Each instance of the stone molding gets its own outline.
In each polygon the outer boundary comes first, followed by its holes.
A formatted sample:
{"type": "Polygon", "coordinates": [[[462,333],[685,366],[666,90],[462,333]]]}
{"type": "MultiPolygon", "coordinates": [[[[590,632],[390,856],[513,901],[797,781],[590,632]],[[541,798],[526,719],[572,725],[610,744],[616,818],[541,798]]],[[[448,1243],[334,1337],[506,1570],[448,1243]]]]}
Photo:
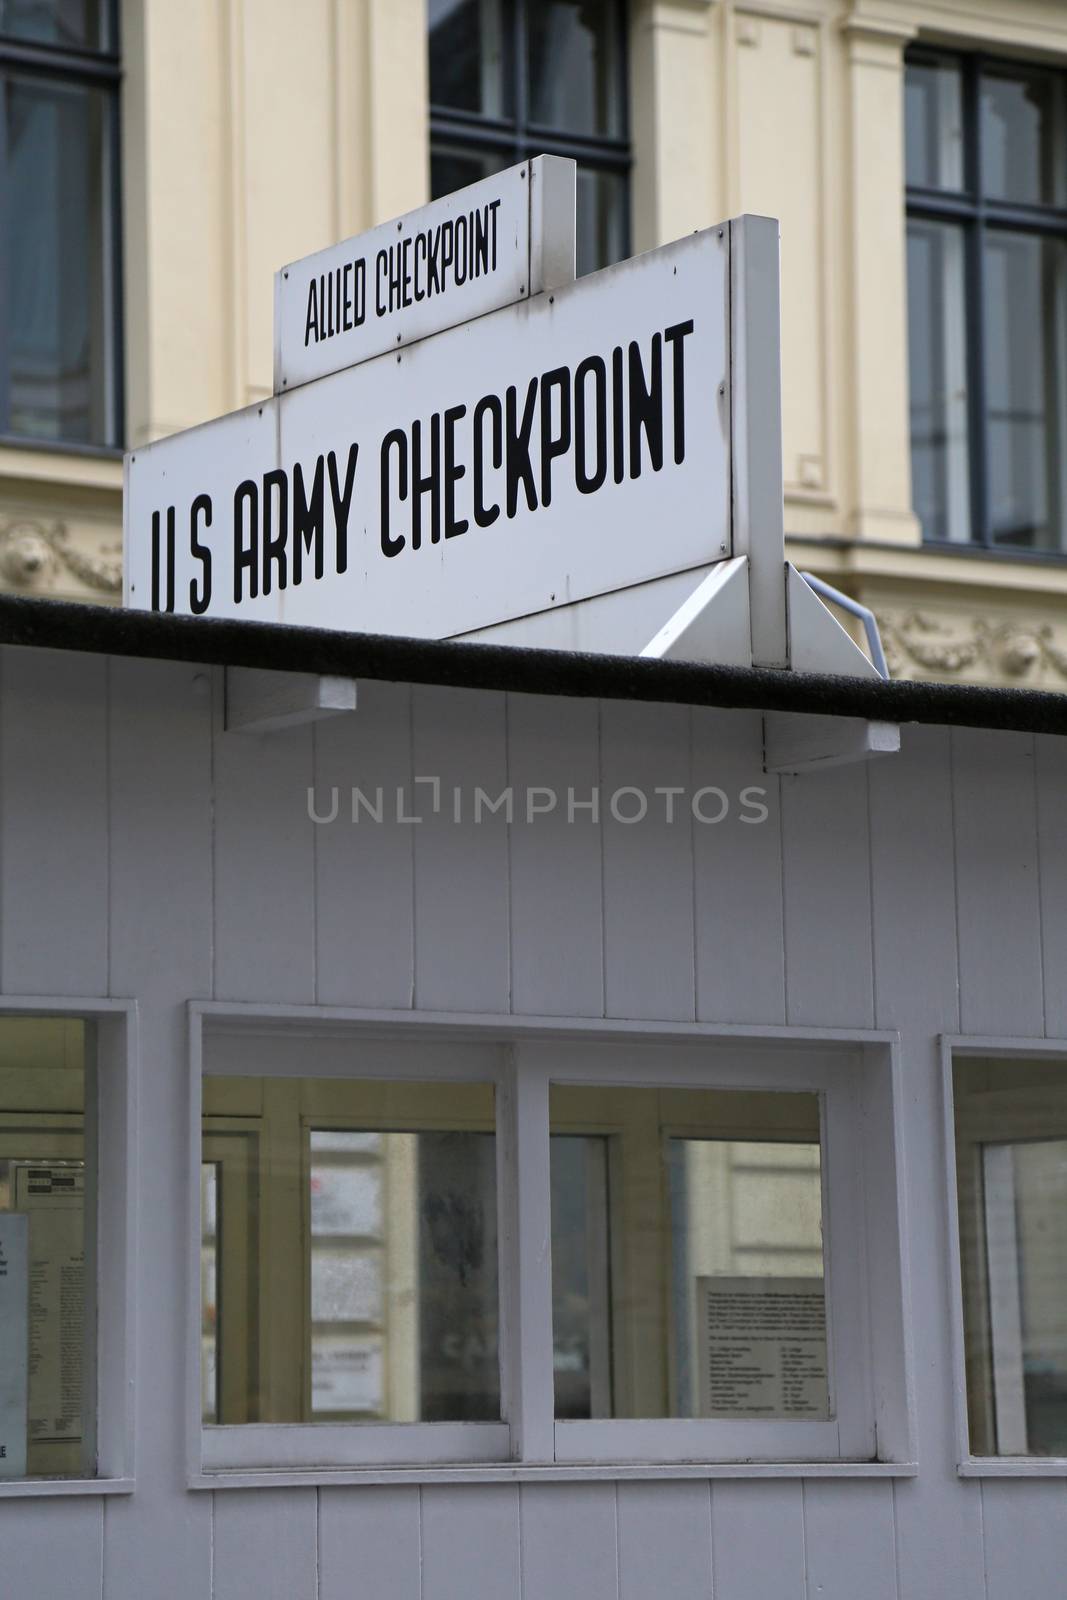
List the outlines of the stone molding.
{"type": "Polygon", "coordinates": [[[890,671],[893,678],[923,678],[934,676],[1020,687],[1064,689],[1067,684],[1067,627],[1058,628],[1052,623],[1009,616],[982,616],[949,619],[921,609],[886,611],[875,609],[890,671]]]}
{"type": "Polygon", "coordinates": [[[113,530],[106,530],[99,539],[80,531],[76,538],[63,521],[16,515],[0,522],[0,589],[37,594],[73,593],[77,597],[106,598],[115,602],[121,596],[123,575],[121,538],[116,538],[113,530]]]}

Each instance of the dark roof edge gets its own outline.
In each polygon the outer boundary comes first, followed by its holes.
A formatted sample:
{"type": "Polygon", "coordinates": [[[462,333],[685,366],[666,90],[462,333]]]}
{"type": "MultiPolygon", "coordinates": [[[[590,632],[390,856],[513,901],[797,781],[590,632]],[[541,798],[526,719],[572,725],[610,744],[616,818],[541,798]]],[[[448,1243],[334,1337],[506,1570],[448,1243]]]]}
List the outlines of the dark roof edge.
{"type": "Polygon", "coordinates": [[[195,618],[0,594],[0,644],[134,657],[501,691],[859,717],[870,719],[1067,735],[1067,695],[1031,690],[857,678],[496,645],[430,641],[217,618],[195,618]]]}

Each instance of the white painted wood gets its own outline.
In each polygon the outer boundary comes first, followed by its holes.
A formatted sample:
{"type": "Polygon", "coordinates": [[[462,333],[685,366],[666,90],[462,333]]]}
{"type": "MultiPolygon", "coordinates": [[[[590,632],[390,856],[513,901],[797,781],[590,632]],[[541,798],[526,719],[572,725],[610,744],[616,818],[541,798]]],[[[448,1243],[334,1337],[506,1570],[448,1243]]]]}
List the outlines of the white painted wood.
{"type": "Polygon", "coordinates": [[[354,1493],[351,1489],[327,1488],[319,1491],[318,1564],[318,1600],[353,1600],[353,1594],[379,1595],[394,1600],[422,1600],[420,1589],[422,1561],[420,1517],[420,1490],[413,1486],[389,1488],[365,1487],[354,1493]]]}
{"type": "Polygon", "coordinates": [[[557,697],[513,696],[508,699],[508,781],[515,794],[514,822],[509,831],[510,889],[511,1006],[517,1013],[597,1016],[603,1014],[602,830],[588,807],[599,778],[599,704],[595,701],[564,701],[557,697]],[[525,800],[533,791],[535,808],[547,807],[550,795],[557,797],[554,809],[530,811],[525,800]]]}
{"type": "MultiPolygon", "coordinates": [[[[785,1020],[780,794],[779,781],[762,773],[762,720],[759,714],[695,708],[692,714],[691,753],[693,792],[717,786],[729,797],[730,807],[722,822],[693,825],[697,1007],[697,1019],[737,1022],[785,1020]]],[[[711,796],[706,815],[716,815],[711,796]]]]}
{"type": "Polygon", "coordinates": [[[786,954],[787,1019],[792,1023],[843,1022],[869,1027],[873,1019],[873,1005],[866,766],[860,765],[782,779],[783,874],[786,954]]]}
{"type": "Polygon", "coordinates": [[[267,1471],[281,1465],[291,1470],[322,1471],[360,1464],[415,1465],[421,1462],[506,1461],[508,1453],[508,1428],[494,1423],[441,1423],[343,1424],[259,1423],[203,1428],[203,1473],[241,1471],[259,1468],[267,1471]]]}
{"type": "Polygon", "coordinates": [[[118,660],[110,667],[110,983],[112,992],[136,996],[139,1013],[138,1103],[136,1452],[137,1494],[109,1503],[104,1530],[105,1600],[145,1594],[176,1600],[210,1592],[211,1507],[206,1498],[183,1493],[184,1411],[187,1354],[186,1279],[189,1154],[184,1133],[187,1124],[186,1023],[183,998],[211,993],[212,905],[212,707],[193,666],[118,660]]]}
{"type": "Polygon", "coordinates": [[[487,1591],[500,1596],[520,1595],[520,1556],[519,1487],[501,1484],[486,1487],[473,1494],[465,1487],[431,1486],[421,1491],[422,1519],[421,1529],[423,1580],[421,1600],[468,1600],[471,1595],[487,1591]]]}
{"type": "Polygon", "coordinates": [[[74,1592],[95,1597],[103,1594],[103,1525],[106,1503],[101,1499],[86,1498],[65,1503],[25,1500],[0,1506],[0,1544],[3,1550],[4,1591],[12,1596],[33,1595],[35,1600],[69,1600],[74,1592]]]}
{"type": "Polygon", "coordinates": [[[854,1600],[860,1587],[864,1600],[897,1600],[893,1486],[889,1483],[832,1483],[815,1481],[803,1484],[804,1553],[808,1596],[817,1596],[819,1600],[854,1600]]]}
{"type": "Polygon", "coordinates": [[[779,269],[779,225],[774,219],[746,215],[729,223],[731,324],[729,396],[732,460],[732,554],[749,558],[752,665],[764,667],[790,666],[786,599],[782,486],[779,269]]]}
{"type": "Polygon", "coordinates": [[[216,739],[215,748],[215,993],[225,997],[267,992],[294,1002],[314,999],[315,948],[313,903],[315,827],[308,813],[307,793],[312,781],[312,730],[297,727],[258,737],[216,739]]]}
{"type": "MultiPolygon", "coordinates": [[[[274,1469],[191,1475],[188,1482],[189,1489],[225,1492],[250,1488],[404,1486],[433,1484],[480,1485],[499,1483],[570,1484],[578,1482],[664,1482],[727,1480],[909,1480],[918,1476],[918,1463],[844,1462],[822,1460],[813,1462],[753,1462],[749,1461],[646,1463],[621,1462],[539,1465],[525,1465],[518,1463],[449,1465],[445,1464],[410,1467],[376,1467],[332,1469],[327,1472],[274,1469]]],[[[108,1493],[127,1492],[113,1484],[108,1493]]]]}
{"type": "Polygon", "coordinates": [[[415,826],[398,821],[398,799],[411,794],[411,690],[406,686],[369,682],[360,686],[360,707],[356,716],[335,718],[316,727],[314,735],[314,815],[323,820],[336,811],[335,820],[314,823],[317,1001],[401,1007],[411,1006],[414,986],[413,877],[415,826]]]}
{"type": "Polygon", "coordinates": [[[869,761],[877,757],[895,754],[900,748],[900,729],[896,724],[853,718],[798,715],[790,713],[766,713],[764,767],[768,773],[795,774],[869,761]]]}
{"type": "Polygon", "coordinates": [[[576,274],[576,165],[571,159],[542,155],[529,162],[529,269],[528,294],[534,295],[573,284],[576,274]]]}
{"type": "Polygon", "coordinates": [[[1033,739],[1027,735],[959,729],[952,734],[957,878],[957,921],[959,942],[961,1025],[963,1032],[1043,1034],[1044,1019],[1033,739]]]}
{"type": "Polygon", "coordinates": [[[788,564],[786,581],[789,628],[790,667],[799,672],[830,673],[843,676],[880,679],[878,670],[792,564],[788,564]]]}
{"type": "Polygon", "coordinates": [[[637,655],[663,620],[684,603],[696,585],[716,569],[715,564],[703,564],[693,568],[538,613],[456,636],[470,642],[513,643],[528,647],[637,655]]]}
{"type": "Polygon", "coordinates": [[[289,1490],[267,1495],[246,1491],[218,1497],[213,1506],[211,1600],[318,1600],[317,1569],[318,1507],[314,1490],[289,1490]]]}
{"type": "Polygon", "coordinates": [[[1045,1600],[1063,1592],[1064,1575],[1067,1570],[1067,1489],[1062,1481],[990,1482],[981,1484],[986,1592],[989,1600],[1045,1600]]]}
{"type": "Polygon", "coordinates": [[[1029,1451],[1025,1407],[1021,1279],[1018,1246],[1013,1148],[1010,1144],[986,1145],[982,1149],[982,1179],[989,1306],[989,1323],[992,1354],[997,1453],[1024,1455],[1029,1451]]]}
{"type": "Polygon", "coordinates": [[[716,1600],[760,1600],[773,1595],[774,1600],[806,1600],[802,1483],[715,1483],[711,1489],[713,1592],[716,1600]]]}
{"type": "Polygon", "coordinates": [[[505,699],[502,695],[420,687],[413,692],[414,767],[410,813],[425,819],[412,825],[415,835],[415,1002],[421,1009],[507,1011],[510,993],[508,938],[507,827],[504,812],[482,812],[481,821],[474,822],[475,798],[478,788],[495,801],[508,784],[505,738],[505,699]],[[459,822],[456,818],[456,791],[459,795],[459,822]]]}
{"type": "Polygon", "coordinates": [[[1051,1036],[1067,1034],[1067,918],[1062,913],[1067,901],[1067,743],[1059,738],[1040,736],[1035,739],[1039,864],[1041,887],[1041,928],[1046,1032],[1051,1036]]]}
{"type": "Polygon", "coordinates": [[[512,1430],[512,1456],[525,1462],[551,1462],[554,1458],[553,1401],[553,1339],[551,1279],[551,1211],[548,1072],[513,1050],[511,1068],[498,1094],[498,1191],[502,1404],[512,1430]]]}
{"type": "Polygon", "coordinates": [[[563,1491],[548,1487],[524,1485],[521,1490],[522,1568],[522,1600],[618,1600],[619,1588],[615,1485],[610,1483],[574,1483],[563,1491]]]}
{"type": "Polygon", "coordinates": [[[711,1508],[709,1484],[693,1482],[684,1484],[646,1483],[621,1483],[617,1490],[617,1536],[619,1571],[619,1600],[662,1600],[669,1596],[686,1596],[688,1600],[711,1600],[711,1508]]]}
{"type": "Polygon", "coordinates": [[[354,680],[335,676],[320,676],[242,668],[226,668],[225,673],[225,725],[228,732],[262,733],[324,720],[357,710],[357,686],[354,680]]]}
{"type": "Polygon", "coordinates": [[[605,1007],[608,1016],[692,1019],[695,1015],[693,863],[688,708],[674,706],[634,705],[604,702],[601,715],[601,826],[603,831],[605,1007]]]}
{"type": "Polygon", "coordinates": [[[738,556],[719,564],[701,581],[678,609],[672,613],[640,653],[644,658],[709,661],[721,665],[750,667],[752,647],[749,599],[748,557],[738,556]]]}
{"type": "Polygon", "coordinates": [[[14,993],[103,994],[107,989],[107,663],[103,658],[72,653],[7,648],[0,659],[0,899],[5,910],[0,949],[0,989],[14,993]]]}

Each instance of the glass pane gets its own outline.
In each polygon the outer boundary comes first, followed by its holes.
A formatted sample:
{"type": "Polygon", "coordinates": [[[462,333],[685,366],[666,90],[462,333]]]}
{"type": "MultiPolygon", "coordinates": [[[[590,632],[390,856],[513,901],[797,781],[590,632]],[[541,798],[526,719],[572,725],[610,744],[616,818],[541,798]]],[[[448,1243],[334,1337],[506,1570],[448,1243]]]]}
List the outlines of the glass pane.
{"type": "Polygon", "coordinates": [[[19,39],[65,48],[94,50],[113,48],[110,25],[111,0],[0,0],[0,33],[19,39]]]}
{"type": "Polygon", "coordinates": [[[514,31],[514,0],[429,0],[429,83],[431,104],[499,119],[514,114],[512,43],[514,31]]]}
{"type": "Polygon", "coordinates": [[[971,539],[964,255],[963,232],[952,224],[909,220],[907,238],[910,429],[913,504],[926,539],[964,541],[971,539]]]}
{"type": "Polygon", "coordinates": [[[431,149],[431,198],[436,199],[472,184],[516,162],[513,154],[464,150],[435,143],[431,149]]]}
{"type": "Polygon", "coordinates": [[[1067,1456],[1067,1074],[1060,1063],[966,1062],[954,1064],[955,1109],[968,1400],[972,1452],[980,1455],[1067,1456]]]}
{"type": "Polygon", "coordinates": [[[999,65],[982,73],[980,93],[981,111],[982,187],[988,197],[1017,203],[1061,205],[1065,203],[1065,164],[1067,160],[1064,84],[1060,75],[1034,70],[999,65]]]}
{"type": "Polygon", "coordinates": [[[626,217],[627,180],[622,174],[602,172],[579,166],[577,176],[577,216],[576,265],[578,277],[624,259],[628,248],[626,217]]]}
{"type": "Polygon", "coordinates": [[[94,1285],[85,1278],[85,1227],[94,1206],[84,1163],[84,1025],[57,1020],[0,1018],[0,1479],[46,1476],[79,1477],[93,1475],[91,1393],[87,1364],[88,1344],[94,1313],[94,1285]]]}
{"type": "Polygon", "coordinates": [[[557,1416],[828,1418],[831,1414],[824,1289],[818,1096],[801,1094],[553,1086],[551,1090],[553,1301],[557,1416]]]}
{"type": "Polygon", "coordinates": [[[540,0],[527,8],[527,55],[529,78],[529,114],[532,124],[573,133],[621,137],[624,131],[622,91],[620,10],[615,0],[540,0]]]}
{"type": "Polygon", "coordinates": [[[217,1284],[219,1163],[206,1161],[201,1167],[201,1365],[202,1417],[204,1422],[213,1423],[219,1420],[218,1360],[218,1293],[217,1284]]]}
{"type": "Polygon", "coordinates": [[[984,325],[991,527],[996,542],[1034,549],[1063,549],[1065,528],[1065,364],[1067,360],[1067,245],[1064,241],[990,231],[986,236],[984,325]]]}
{"type": "Polygon", "coordinates": [[[906,182],[911,186],[959,191],[964,187],[963,130],[961,74],[959,64],[949,57],[907,63],[905,80],[906,182]]]}
{"type": "Polygon", "coordinates": [[[205,1150],[225,1147],[223,1111],[240,1114],[242,1134],[218,1163],[223,1222],[218,1249],[220,1422],[499,1420],[496,1169],[493,1088],[487,1084],[370,1080],[206,1078],[204,1083],[205,1150]]]}
{"type": "Polygon", "coordinates": [[[102,445],[117,444],[114,425],[114,361],[111,296],[109,127],[114,104],[106,91],[11,74],[3,82],[3,130],[6,156],[0,176],[0,232],[6,257],[6,364],[0,350],[0,372],[9,367],[7,393],[0,391],[0,431],[35,438],[102,445]]]}

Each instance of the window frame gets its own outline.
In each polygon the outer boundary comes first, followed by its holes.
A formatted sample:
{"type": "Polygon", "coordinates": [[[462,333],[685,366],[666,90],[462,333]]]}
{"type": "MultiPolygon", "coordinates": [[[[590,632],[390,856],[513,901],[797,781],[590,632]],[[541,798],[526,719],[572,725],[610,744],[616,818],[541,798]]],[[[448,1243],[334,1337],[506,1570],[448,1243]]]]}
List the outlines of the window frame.
{"type": "MultiPolygon", "coordinates": [[[[982,179],[980,80],[986,70],[1005,67],[1026,68],[1062,79],[1067,97],[1067,68],[1048,63],[940,46],[925,40],[908,46],[904,58],[905,67],[953,60],[960,68],[963,136],[962,165],[963,186],[958,191],[908,184],[905,177],[905,227],[913,219],[957,225],[962,232],[964,257],[963,281],[967,403],[968,480],[970,525],[966,540],[932,539],[923,532],[923,545],[934,550],[990,555],[1006,560],[1067,562],[1067,526],[1063,531],[1065,543],[1062,549],[1037,550],[995,541],[990,516],[987,392],[983,314],[985,273],[984,246],[988,233],[1000,230],[1019,236],[1061,239],[1067,247],[1067,205],[1029,204],[996,199],[985,194],[982,179]]],[[[1067,393],[1062,402],[1067,413],[1067,393]]]]}
{"type": "Polygon", "coordinates": [[[135,1266],[138,1206],[137,1111],[138,1012],[134,1001],[103,998],[5,995],[0,998],[0,1020],[6,1017],[82,1020],[92,1029],[87,1039],[86,1074],[95,1076],[95,1102],[86,1106],[83,1131],[86,1178],[95,1177],[95,1230],[85,1232],[86,1257],[95,1274],[95,1322],[88,1366],[95,1374],[96,1404],[95,1421],[96,1477],[0,1479],[0,1499],[128,1494],[135,1490],[135,1420],[136,1386],[135,1266]]]}
{"type": "Polygon", "coordinates": [[[622,178],[621,232],[624,244],[622,259],[630,252],[632,237],[632,204],[630,178],[634,162],[630,118],[629,67],[629,0],[607,0],[615,12],[619,42],[616,89],[623,132],[615,136],[566,132],[534,122],[529,118],[525,47],[528,9],[537,0],[511,0],[513,8],[510,66],[513,113],[510,117],[496,117],[429,102],[429,156],[431,163],[436,147],[443,145],[472,157],[489,152],[500,157],[500,170],[544,154],[574,159],[580,168],[609,174],[622,178]]]}
{"type": "MultiPolygon", "coordinates": [[[[1067,1086],[1067,1039],[958,1035],[941,1035],[942,1110],[945,1153],[946,1205],[952,1357],[952,1380],[958,1476],[963,1477],[1067,1477],[1067,1456],[982,1456],[971,1451],[966,1366],[962,1247],[959,1215],[953,1080],[953,1062],[971,1057],[1023,1061],[1039,1059],[1062,1061],[1067,1086]]],[[[1012,1126],[1001,1123],[1000,1132],[1010,1138],[1012,1126]]]]}
{"type": "MultiPolygon", "coordinates": [[[[908,1276],[903,1211],[898,1035],[888,1032],[625,1023],[267,1005],[190,1002],[190,1039],[187,1384],[187,1483],[195,1488],[321,1483],[550,1480],[594,1477],[911,1476],[916,1467],[910,1354],[904,1320],[908,1276]],[[201,1086],[203,1073],[322,1077],[390,1076],[397,1066],[353,1061],[354,1047],[385,1041],[403,1065],[399,1077],[493,1080],[496,1091],[502,1423],[380,1423],[237,1424],[214,1428],[201,1426],[200,1213],[201,1086]],[[815,1449],[809,1429],[834,1429],[836,1423],[755,1422],[763,1449],[730,1455],[708,1446],[711,1431],[726,1439],[722,1422],[710,1420],[555,1422],[551,1268],[537,1242],[551,1236],[549,1083],[562,1081],[805,1090],[815,1082],[830,1108],[823,1126],[823,1149],[835,1152],[824,1170],[824,1222],[839,1258],[863,1258],[862,1304],[847,1306],[862,1326],[860,1370],[838,1368],[838,1402],[862,1410],[868,1454],[832,1454],[824,1437],[815,1449]],[[834,1171],[850,1150],[860,1190],[844,1201],[834,1171]]],[[[827,1319],[845,1327],[838,1297],[827,1319]]],[[[736,1422],[726,1448],[738,1450],[736,1431],[752,1426],[736,1422]]]]}
{"type": "MultiPolygon", "coordinates": [[[[108,123],[104,156],[107,167],[101,237],[106,241],[101,266],[105,276],[103,344],[108,364],[103,375],[108,426],[113,443],[73,440],[12,432],[9,427],[10,389],[7,321],[5,317],[7,258],[0,247],[0,446],[108,458],[122,456],[125,440],[125,387],[122,225],[122,172],[120,16],[118,0],[103,0],[106,44],[96,48],[75,48],[20,38],[0,31],[0,76],[11,70],[49,82],[98,88],[108,93],[108,123]]],[[[3,119],[0,115],[0,174],[6,161],[6,138],[3,119]]]]}

